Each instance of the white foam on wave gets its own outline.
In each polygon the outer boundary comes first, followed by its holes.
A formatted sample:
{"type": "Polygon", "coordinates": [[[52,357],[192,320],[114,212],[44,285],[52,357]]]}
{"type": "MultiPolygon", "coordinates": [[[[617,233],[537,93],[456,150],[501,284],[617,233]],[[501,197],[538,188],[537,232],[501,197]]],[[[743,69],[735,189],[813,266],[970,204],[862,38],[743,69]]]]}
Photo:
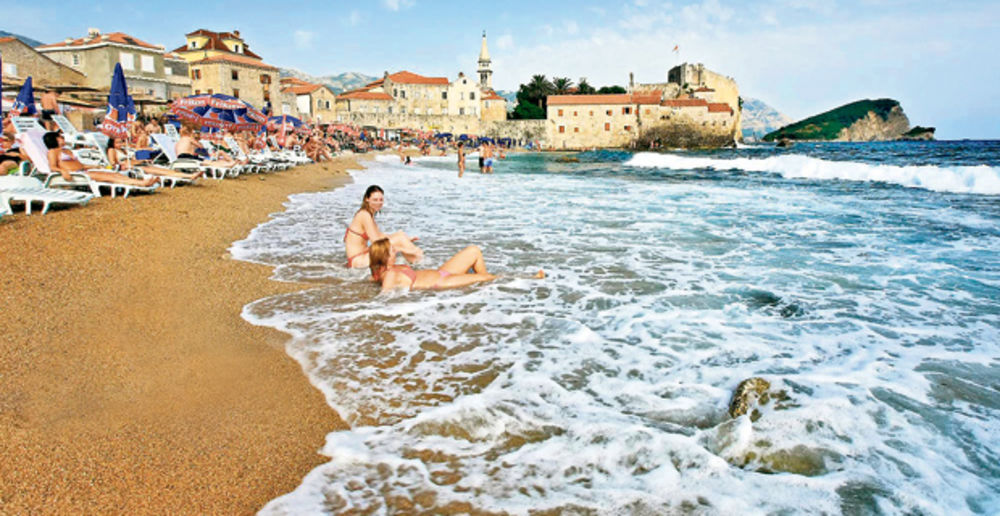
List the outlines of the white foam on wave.
{"type": "Polygon", "coordinates": [[[627,166],[681,170],[713,169],[718,170],[742,170],[750,172],[770,172],[779,174],[786,178],[882,182],[942,192],[1000,195],[1000,168],[985,165],[940,167],[931,165],[913,165],[907,166],[874,164],[848,161],[832,161],[801,155],[786,155],[763,158],[740,158],[722,159],[651,153],[638,153],[625,163],[627,166]]]}
{"type": "MultiPolygon", "coordinates": [[[[331,462],[314,469],[296,490],[266,505],[263,514],[394,511],[397,496],[437,513],[450,502],[524,515],[534,510],[675,513],[683,508],[737,514],[753,506],[763,512],[843,512],[845,499],[861,500],[862,510],[931,513],[997,502],[987,467],[1000,445],[1000,432],[989,423],[999,412],[971,397],[967,408],[939,401],[933,380],[918,370],[928,359],[947,364],[989,363],[1000,351],[1000,335],[989,284],[996,283],[998,238],[961,238],[961,249],[939,238],[915,244],[906,239],[918,229],[939,223],[943,211],[962,207],[907,207],[825,195],[808,189],[734,189],[716,185],[547,174],[476,177],[475,189],[449,170],[377,162],[357,175],[355,184],[332,192],[293,197],[286,212],[254,231],[242,256],[281,264],[292,278],[321,279],[326,273],[333,284],[249,304],[243,316],[294,334],[289,351],[353,429],[329,434],[323,451],[331,462]],[[383,227],[421,236],[429,268],[472,242],[482,246],[491,269],[506,276],[546,269],[550,278],[540,282],[515,278],[455,291],[378,294],[371,284],[338,277],[323,265],[333,256],[341,260],[343,231],[329,220],[346,220],[360,202],[361,191],[374,182],[387,190],[383,227]],[[724,414],[731,390],[743,377],[761,375],[789,394],[790,405],[764,409],[764,418],[729,420],[724,414]],[[760,472],[787,458],[800,474],[768,475],[760,472]],[[984,255],[972,268],[962,264],[970,256],[984,255]]],[[[990,227],[990,213],[956,234],[990,227]]],[[[947,221],[960,221],[962,213],[945,211],[947,221]]]]}

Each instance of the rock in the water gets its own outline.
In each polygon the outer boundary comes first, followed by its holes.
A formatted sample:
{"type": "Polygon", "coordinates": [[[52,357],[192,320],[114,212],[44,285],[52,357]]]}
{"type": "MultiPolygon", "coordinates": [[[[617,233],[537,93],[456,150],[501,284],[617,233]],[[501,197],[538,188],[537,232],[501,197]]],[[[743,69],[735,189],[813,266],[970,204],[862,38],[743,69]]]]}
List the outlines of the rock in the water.
{"type": "MultiPolygon", "coordinates": [[[[771,385],[767,380],[759,377],[752,377],[742,381],[737,387],[729,404],[729,413],[731,417],[735,418],[747,413],[752,408],[759,404],[761,405],[766,404],[769,400],[768,391],[771,385]]],[[[754,411],[757,414],[751,414],[751,419],[756,420],[760,415],[754,411]]]]}

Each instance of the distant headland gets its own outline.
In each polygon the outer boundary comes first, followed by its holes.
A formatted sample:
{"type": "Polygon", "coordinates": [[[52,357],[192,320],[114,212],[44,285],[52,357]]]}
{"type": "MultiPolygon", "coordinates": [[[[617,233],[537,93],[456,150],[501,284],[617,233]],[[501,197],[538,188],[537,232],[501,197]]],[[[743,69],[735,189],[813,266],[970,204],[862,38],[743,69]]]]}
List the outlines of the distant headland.
{"type": "Polygon", "coordinates": [[[931,127],[912,127],[899,102],[892,99],[866,99],[847,104],[783,127],[764,136],[763,140],[769,142],[785,140],[806,141],[882,141],[907,140],[933,140],[935,129],[931,127]]]}

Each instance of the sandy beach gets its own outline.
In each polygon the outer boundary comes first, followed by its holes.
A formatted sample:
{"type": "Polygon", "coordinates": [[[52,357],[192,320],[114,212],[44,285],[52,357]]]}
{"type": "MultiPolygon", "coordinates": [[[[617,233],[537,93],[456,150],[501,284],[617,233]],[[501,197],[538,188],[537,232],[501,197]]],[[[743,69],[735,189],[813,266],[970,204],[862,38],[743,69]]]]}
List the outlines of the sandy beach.
{"type": "Polygon", "coordinates": [[[288,335],[248,324],[239,316],[243,305],[269,295],[308,287],[269,280],[271,268],[232,260],[226,249],[277,210],[291,193],[331,189],[350,181],[346,169],[358,166],[353,159],[341,159],[271,174],[220,181],[202,179],[198,184],[125,199],[100,198],[81,208],[55,209],[45,216],[17,214],[0,219],[0,465],[0,513],[110,514],[247,514],[298,485],[304,474],[326,459],[316,453],[328,431],[346,427],[283,349],[288,335]]]}

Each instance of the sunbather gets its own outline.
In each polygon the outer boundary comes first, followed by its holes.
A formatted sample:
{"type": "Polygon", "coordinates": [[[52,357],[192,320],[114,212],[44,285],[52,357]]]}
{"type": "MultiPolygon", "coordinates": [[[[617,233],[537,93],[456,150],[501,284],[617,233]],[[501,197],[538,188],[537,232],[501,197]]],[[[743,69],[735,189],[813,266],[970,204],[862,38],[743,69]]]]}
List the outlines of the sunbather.
{"type": "Polygon", "coordinates": [[[380,211],[384,204],[384,192],[378,185],[371,185],[366,190],[361,207],[355,214],[345,233],[344,239],[348,268],[363,268],[369,266],[369,256],[367,242],[383,238],[388,238],[409,262],[413,263],[421,259],[423,255],[423,251],[413,243],[417,239],[410,237],[401,231],[388,235],[381,232],[374,219],[374,215],[380,211]]]}
{"type": "Polygon", "coordinates": [[[4,134],[0,138],[0,176],[8,174],[11,170],[16,169],[24,158],[20,151],[19,147],[14,144],[13,139],[4,134]]]}
{"type": "Polygon", "coordinates": [[[72,181],[72,172],[82,172],[95,181],[136,186],[151,186],[160,180],[154,176],[144,179],[134,179],[118,173],[89,170],[68,150],[64,149],[65,141],[61,133],[52,131],[44,134],[43,141],[48,151],[47,155],[49,166],[52,172],[59,173],[66,181],[72,181]]]}
{"type": "Polygon", "coordinates": [[[213,157],[207,160],[198,155],[197,150],[200,149],[204,150],[194,137],[193,132],[188,126],[182,126],[180,130],[180,138],[176,144],[176,153],[178,159],[191,159],[200,161],[202,165],[210,167],[230,168],[236,165],[235,161],[213,157]]]}
{"type": "Polygon", "coordinates": [[[173,177],[192,181],[202,176],[205,172],[201,170],[195,173],[186,173],[162,167],[151,165],[146,161],[136,160],[129,158],[126,152],[119,149],[121,140],[117,138],[110,138],[108,146],[107,157],[111,166],[123,171],[137,169],[145,175],[173,177]]]}

